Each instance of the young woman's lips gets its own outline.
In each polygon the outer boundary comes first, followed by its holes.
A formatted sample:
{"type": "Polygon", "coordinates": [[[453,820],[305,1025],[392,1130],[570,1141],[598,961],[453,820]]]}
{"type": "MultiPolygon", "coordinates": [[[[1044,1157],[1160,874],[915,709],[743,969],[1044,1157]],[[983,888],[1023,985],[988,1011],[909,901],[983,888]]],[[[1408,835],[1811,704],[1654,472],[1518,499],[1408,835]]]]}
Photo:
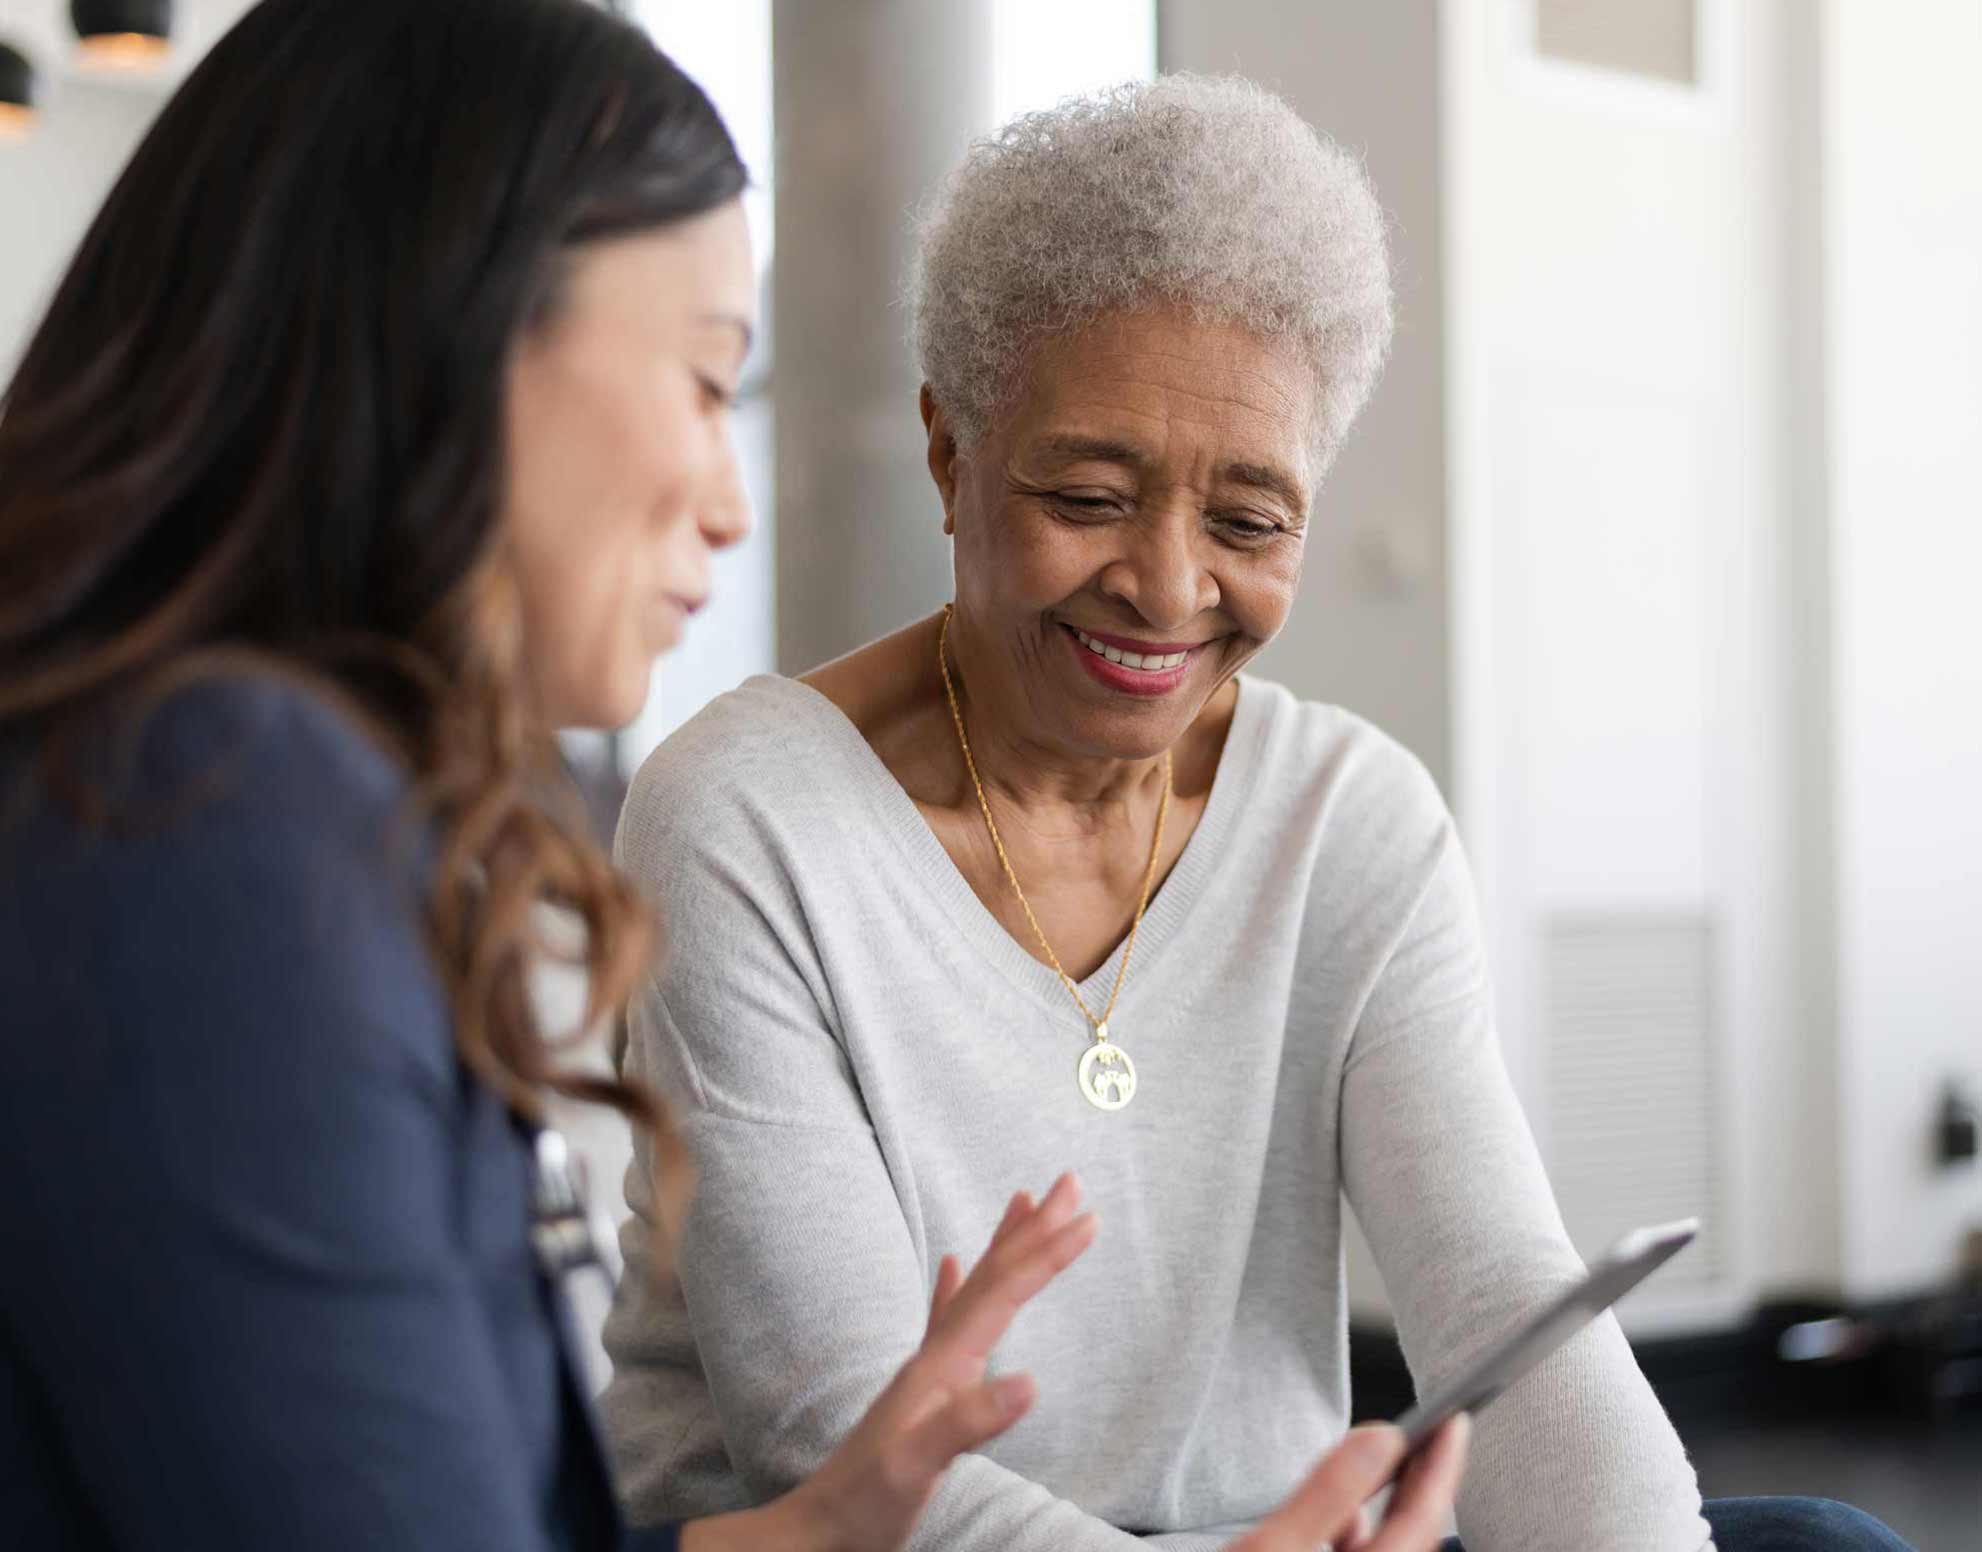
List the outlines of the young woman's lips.
{"type": "Polygon", "coordinates": [[[688,620],[705,606],[706,597],[686,596],[674,594],[663,594],[652,601],[649,611],[649,626],[660,650],[667,650],[679,644],[685,634],[688,620]]]}
{"type": "Polygon", "coordinates": [[[1128,638],[1087,632],[1063,623],[1062,629],[1070,648],[1088,674],[1107,688],[1131,695],[1154,697],[1171,693],[1183,683],[1204,643],[1184,644],[1137,643],[1128,638]]]}

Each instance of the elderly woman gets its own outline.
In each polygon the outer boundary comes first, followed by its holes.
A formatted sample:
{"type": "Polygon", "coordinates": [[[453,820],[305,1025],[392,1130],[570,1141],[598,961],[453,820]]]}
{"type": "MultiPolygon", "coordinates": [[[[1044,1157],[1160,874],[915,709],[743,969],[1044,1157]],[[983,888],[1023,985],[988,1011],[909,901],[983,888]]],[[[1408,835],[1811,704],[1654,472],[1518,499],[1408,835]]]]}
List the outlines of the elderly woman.
{"type": "MultiPolygon", "coordinates": [[[[1002,1183],[1065,1164],[1079,1171],[1104,1227],[1094,1252],[1039,1296],[1001,1354],[1045,1379],[1035,1412],[947,1475],[913,1545],[962,1552],[1095,1552],[1137,1544],[1216,1547],[1280,1499],[1349,1418],[1341,1231],[1345,1193],[1368,1231],[1420,1384],[1442,1379],[1580,1272],[1498,1053],[1468,873],[1445,806],[1418,762],[1366,722],[1242,674],[1294,607],[1312,498],[1380,369],[1391,327],[1383,217],[1358,167],[1271,96],[1240,81],[1171,78],[1023,119],[969,155],[924,223],[916,303],[929,467],[954,550],[955,606],[799,679],[757,678],[703,712],[648,762],[621,827],[621,860],[660,892],[674,945],[670,967],[635,1006],[627,1065],[675,1099],[702,1174],[681,1232],[679,1287],[634,1274],[606,1332],[618,1371],[605,1407],[637,1508],[661,1516],[752,1504],[813,1470],[915,1343],[943,1247],[981,1241],[999,1221],[1002,1183]]],[[[1699,1549],[1711,1537],[1691,1467],[1611,1319],[1574,1340],[1480,1419],[1458,1518],[1474,1552],[1699,1549]]],[[[651,1201],[635,1194],[629,1262],[644,1262],[651,1201]]]]}

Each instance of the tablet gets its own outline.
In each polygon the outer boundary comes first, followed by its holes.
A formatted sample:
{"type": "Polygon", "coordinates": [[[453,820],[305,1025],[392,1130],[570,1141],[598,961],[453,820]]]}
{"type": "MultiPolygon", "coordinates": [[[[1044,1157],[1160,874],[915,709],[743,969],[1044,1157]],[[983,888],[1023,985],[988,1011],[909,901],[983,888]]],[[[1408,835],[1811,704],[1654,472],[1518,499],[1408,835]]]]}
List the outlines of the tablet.
{"type": "Polygon", "coordinates": [[[1626,1233],[1592,1266],[1586,1278],[1515,1329],[1468,1368],[1395,1421],[1406,1437],[1407,1450],[1416,1451],[1448,1418],[1461,1411],[1476,1413],[1695,1238],[1700,1221],[1688,1219],[1626,1233]]]}

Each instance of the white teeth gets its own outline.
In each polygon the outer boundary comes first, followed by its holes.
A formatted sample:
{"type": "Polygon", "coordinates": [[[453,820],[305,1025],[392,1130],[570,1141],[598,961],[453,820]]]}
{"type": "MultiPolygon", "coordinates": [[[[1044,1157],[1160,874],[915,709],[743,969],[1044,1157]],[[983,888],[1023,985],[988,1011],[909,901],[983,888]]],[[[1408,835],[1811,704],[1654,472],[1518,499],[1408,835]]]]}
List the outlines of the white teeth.
{"type": "Polygon", "coordinates": [[[1074,634],[1084,647],[1109,661],[1134,670],[1145,672],[1166,671],[1181,666],[1189,656],[1187,652],[1167,654],[1145,654],[1130,652],[1100,642],[1076,628],[1074,634]]]}

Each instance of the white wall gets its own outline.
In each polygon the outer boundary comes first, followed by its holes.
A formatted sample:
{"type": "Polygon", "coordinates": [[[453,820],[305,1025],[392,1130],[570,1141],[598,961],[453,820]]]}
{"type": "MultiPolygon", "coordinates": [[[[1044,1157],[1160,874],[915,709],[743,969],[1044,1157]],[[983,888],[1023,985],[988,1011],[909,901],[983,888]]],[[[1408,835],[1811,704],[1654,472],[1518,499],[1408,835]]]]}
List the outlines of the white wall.
{"type": "Polygon", "coordinates": [[[1803,1124],[1824,1091],[1800,1078],[1813,1056],[1789,1015],[1798,969],[1789,943],[1794,835],[1782,794],[1790,732],[1780,581],[1792,516],[1785,507],[1779,270],[1783,261],[1778,7],[1767,0],[1701,0],[1697,82],[1684,86],[1540,57],[1522,0],[1449,0],[1445,8],[1455,448],[1453,508],[1461,808],[1482,879],[1505,1047],[1579,1247],[1588,1253],[1631,1218],[1701,1213],[1708,1231],[1626,1314],[1639,1326],[1727,1319],[1758,1292],[1822,1272],[1825,1225],[1835,1217],[1823,1128],[1803,1124]]]}
{"type": "Polygon", "coordinates": [[[172,58],[156,74],[139,77],[95,74],[76,68],[66,5],[17,2],[0,13],[5,35],[28,52],[43,79],[43,109],[36,129],[26,140],[0,143],[0,333],[0,383],[10,377],[70,257],[134,148],[177,82],[249,6],[251,0],[180,0],[172,58]]]}
{"type": "Polygon", "coordinates": [[[1843,1280],[1856,1295],[1909,1289],[1948,1270],[1960,1231],[1982,1223],[1982,1169],[1948,1175],[1931,1165],[1928,1144],[1940,1082],[1953,1071],[1982,1079],[1982,153],[1982,9],[1970,0],[1911,0],[1894,6],[1830,0],[1822,8],[1824,199],[1836,831],[1838,1083],[1844,1197],[1843,1280]]]}
{"type": "Polygon", "coordinates": [[[0,383],[10,378],[76,246],[157,109],[158,99],[125,88],[70,82],[58,101],[44,111],[33,137],[19,142],[0,142],[0,284],[0,383]]]}
{"type": "MultiPolygon", "coordinates": [[[[750,677],[775,668],[776,487],[774,478],[773,321],[766,315],[744,377],[744,395],[732,428],[755,525],[743,543],[717,557],[712,579],[716,606],[693,622],[681,646],[655,669],[648,701],[640,716],[619,737],[618,755],[623,773],[630,777],[660,741],[709,701],[750,677]]],[[[743,200],[751,231],[761,298],[766,298],[775,251],[774,203],[776,179],[772,93],[772,9],[770,0],[733,0],[719,9],[687,0],[634,0],[626,11],[706,91],[725,120],[752,177],[743,200]]]]}

